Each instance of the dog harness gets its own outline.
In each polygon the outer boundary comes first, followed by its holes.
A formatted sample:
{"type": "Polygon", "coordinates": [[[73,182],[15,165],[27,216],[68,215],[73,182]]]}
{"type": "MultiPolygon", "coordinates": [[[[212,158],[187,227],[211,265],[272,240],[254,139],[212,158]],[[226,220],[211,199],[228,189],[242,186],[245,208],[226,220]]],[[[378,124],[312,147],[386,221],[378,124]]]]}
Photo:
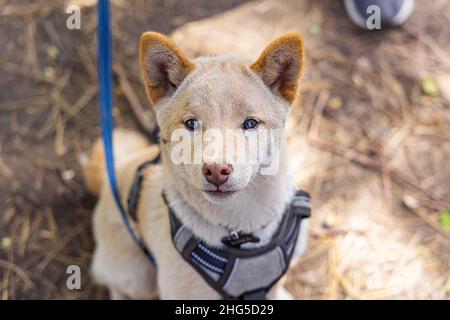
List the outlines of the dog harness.
{"type": "MultiPolygon", "coordinates": [[[[196,236],[187,226],[182,223],[167,201],[163,191],[162,196],[168,208],[171,228],[171,234],[173,245],[182,257],[187,262],[202,276],[205,281],[225,299],[265,299],[266,295],[274,284],[286,273],[295,249],[300,230],[301,222],[305,219],[310,217],[311,209],[309,194],[303,191],[296,191],[290,203],[287,205],[278,229],[269,243],[261,247],[248,249],[239,247],[242,242],[254,242],[260,240],[250,234],[244,234],[236,230],[222,240],[224,246],[219,248],[210,246],[196,236]]],[[[128,197],[128,206],[130,217],[137,223],[137,207],[139,200],[139,195],[143,179],[142,171],[151,164],[158,162],[154,160],[145,163],[138,167],[135,178],[128,197]]],[[[152,254],[145,249],[144,254],[152,254]]]]}

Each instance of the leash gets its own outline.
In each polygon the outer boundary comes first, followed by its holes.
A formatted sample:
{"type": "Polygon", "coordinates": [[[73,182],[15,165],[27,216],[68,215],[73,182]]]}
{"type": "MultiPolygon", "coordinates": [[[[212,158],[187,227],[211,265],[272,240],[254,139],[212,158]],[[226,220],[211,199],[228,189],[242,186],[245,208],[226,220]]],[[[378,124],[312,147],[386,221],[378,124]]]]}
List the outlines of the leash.
{"type": "Polygon", "coordinates": [[[154,258],[148,251],[143,242],[131,226],[129,219],[121,200],[117,185],[117,180],[114,163],[113,140],[113,128],[114,128],[112,111],[113,107],[112,80],[112,62],[111,37],[110,0],[98,0],[98,62],[99,84],[99,94],[101,119],[102,135],[104,146],[106,166],[110,187],[115,201],[118,208],[124,224],[133,241],[142,249],[150,262],[156,267],[156,262],[154,258]]]}

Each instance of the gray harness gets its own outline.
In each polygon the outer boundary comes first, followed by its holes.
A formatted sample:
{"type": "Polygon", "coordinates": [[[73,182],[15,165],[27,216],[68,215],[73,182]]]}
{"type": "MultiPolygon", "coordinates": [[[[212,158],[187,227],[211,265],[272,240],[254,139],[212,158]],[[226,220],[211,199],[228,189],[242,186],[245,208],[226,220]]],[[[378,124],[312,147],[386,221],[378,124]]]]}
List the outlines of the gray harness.
{"type": "MultiPolygon", "coordinates": [[[[239,240],[245,238],[244,242],[259,240],[251,235],[236,233],[222,240],[224,246],[220,248],[212,247],[197,237],[180,221],[171,207],[166,200],[164,193],[162,195],[169,212],[172,241],[176,249],[183,258],[187,262],[202,276],[205,281],[225,299],[265,299],[266,295],[271,288],[287,271],[296,245],[302,220],[310,217],[311,209],[309,194],[303,191],[297,191],[290,202],[286,207],[281,223],[277,231],[269,243],[261,247],[249,249],[240,248],[239,240]]],[[[143,177],[141,171],[150,164],[155,162],[145,163],[139,167],[128,200],[130,216],[136,221],[136,209],[143,177]]],[[[145,254],[150,254],[147,249],[145,254]]]]}

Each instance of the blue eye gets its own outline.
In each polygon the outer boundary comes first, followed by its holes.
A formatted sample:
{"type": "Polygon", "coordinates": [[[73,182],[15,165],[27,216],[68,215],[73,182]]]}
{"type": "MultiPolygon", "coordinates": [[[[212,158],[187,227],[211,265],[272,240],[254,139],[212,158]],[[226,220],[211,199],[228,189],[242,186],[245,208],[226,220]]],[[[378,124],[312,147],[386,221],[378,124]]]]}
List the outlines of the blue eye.
{"type": "Polygon", "coordinates": [[[198,129],[199,125],[199,121],[196,119],[189,119],[184,122],[185,127],[189,130],[192,131],[198,129]]]}
{"type": "Polygon", "coordinates": [[[252,118],[249,118],[245,120],[242,126],[244,130],[247,130],[256,128],[259,124],[260,123],[256,120],[252,118]]]}

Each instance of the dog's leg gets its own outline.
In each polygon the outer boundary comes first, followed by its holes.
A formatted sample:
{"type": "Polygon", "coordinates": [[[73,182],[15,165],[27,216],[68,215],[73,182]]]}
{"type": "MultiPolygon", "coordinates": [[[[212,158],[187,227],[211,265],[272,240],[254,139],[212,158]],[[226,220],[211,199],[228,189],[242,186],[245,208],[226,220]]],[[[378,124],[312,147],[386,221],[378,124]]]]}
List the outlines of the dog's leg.
{"type": "Polygon", "coordinates": [[[96,283],[107,286],[110,290],[112,299],[124,299],[123,295],[128,298],[133,299],[151,299],[157,295],[156,270],[149,262],[138,246],[134,243],[121,222],[111,222],[112,217],[107,215],[115,215],[116,220],[119,215],[113,201],[107,198],[112,196],[106,194],[100,200],[97,205],[94,216],[94,227],[96,239],[96,247],[93,257],[91,267],[91,271],[96,283]]]}
{"type": "Polygon", "coordinates": [[[126,295],[124,294],[119,290],[112,287],[109,288],[110,299],[113,300],[124,300],[126,299],[126,295]]]}

